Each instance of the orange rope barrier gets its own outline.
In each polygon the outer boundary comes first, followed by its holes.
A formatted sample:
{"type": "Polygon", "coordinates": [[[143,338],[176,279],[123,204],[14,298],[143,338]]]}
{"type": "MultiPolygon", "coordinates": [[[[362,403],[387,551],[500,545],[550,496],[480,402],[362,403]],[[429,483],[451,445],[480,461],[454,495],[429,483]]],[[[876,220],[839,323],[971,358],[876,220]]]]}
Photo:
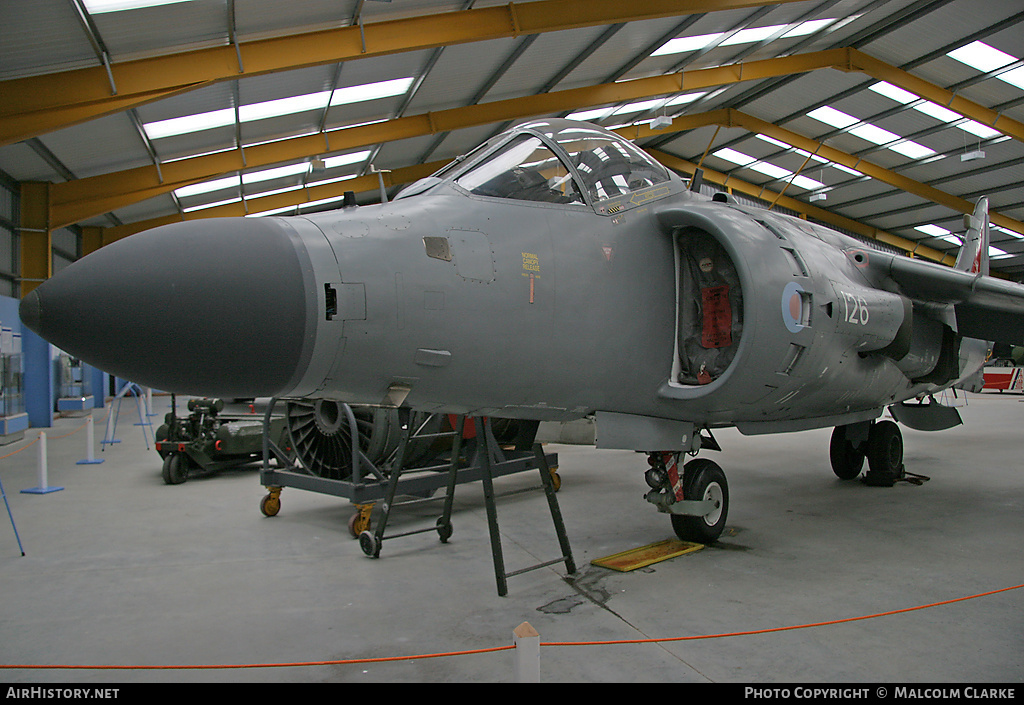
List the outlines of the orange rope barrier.
{"type": "MultiPolygon", "coordinates": [[[[7,454],[0,456],[0,460],[2,460],[17,454],[27,449],[40,440],[38,435],[25,445],[18,449],[7,454]]],[[[48,440],[54,440],[66,438],[79,432],[88,425],[88,419],[86,422],[77,428],[70,432],[59,436],[48,436],[48,440]]],[[[108,408],[104,417],[110,413],[110,408],[108,408]]]]}
{"type": "MultiPolygon", "coordinates": [[[[404,656],[304,662],[248,664],[192,665],[52,665],[30,664],[0,664],[0,669],[33,669],[124,670],[188,670],[243,669],[299,667],[377,663],[490,653],[514,649],[514,645],[473,650],[404,656]]],[[[798,625],[710,635],[623,640],[580,642],[541,642],[540,646],[550,647],[559,646],[592,646],[626,644],[638,644],[696,640],[765,634],[848,623],[905,613],[961,602],[1024,588],[1024,584],[969,596],[891,611],[856,617],[798,625]]]]}

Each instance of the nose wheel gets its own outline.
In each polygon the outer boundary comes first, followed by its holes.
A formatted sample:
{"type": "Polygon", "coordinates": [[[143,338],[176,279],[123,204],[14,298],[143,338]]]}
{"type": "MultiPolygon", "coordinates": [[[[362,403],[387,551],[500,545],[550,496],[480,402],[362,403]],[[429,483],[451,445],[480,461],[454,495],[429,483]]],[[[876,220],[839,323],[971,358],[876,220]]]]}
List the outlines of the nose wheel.
{"type": "Polygon", "coordinates": [[[725,474],[719,466],[709,459],[699,458],[691,461],[684,466],[680,475],[678,465],[680,452],[650,453],[649,461],[651,468],[645,473],[645,479],[652,490],[644,497],[662,512],[669,513],[673,529],[677,536],[684,541],[708,544],[717,540],[724,530],[728,516],[729,490],[725,474]]]}

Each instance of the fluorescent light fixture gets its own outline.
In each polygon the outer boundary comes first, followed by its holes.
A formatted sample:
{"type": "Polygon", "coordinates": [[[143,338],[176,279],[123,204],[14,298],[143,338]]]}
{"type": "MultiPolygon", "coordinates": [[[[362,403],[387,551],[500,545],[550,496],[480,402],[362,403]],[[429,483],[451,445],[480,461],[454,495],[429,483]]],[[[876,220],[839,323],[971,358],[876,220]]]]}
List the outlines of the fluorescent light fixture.
{"type": "MultiPolygon", "coordinates": [[[[324,110],[329,104],[333,106],[361,102],[403,94],[415,79],[410,77],[342,88],[334,91],[324,91],[240,106],[238,110],[238,121],[248,122],[313,110],[324,110]]],[[[235,111],[232,107],[214,111],[147,123],[143,125],[148,137],[154,139],[196,132],[235,124],[235,111]]]]}
{"type": "Polygon", "coordinates": [[[984,159],[986,155],[985,151],[979,150],[975,150],[970,152],[967,152],[961,155],[961,161],[963,162],[984,159]]]}
{"type": "Polygon", "coordinates": [[[192,0],[83,0],[85,7],[90,14],[98,14],[142,8],[187,2],[192,0]]]}

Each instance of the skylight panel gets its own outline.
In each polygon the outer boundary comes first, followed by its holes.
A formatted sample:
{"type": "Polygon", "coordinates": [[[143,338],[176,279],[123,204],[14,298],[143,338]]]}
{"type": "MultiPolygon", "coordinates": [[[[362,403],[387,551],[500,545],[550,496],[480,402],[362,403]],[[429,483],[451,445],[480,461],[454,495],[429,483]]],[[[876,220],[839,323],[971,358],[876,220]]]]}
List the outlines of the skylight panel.
{"type": "Polygon", "coordinates": [[[220,110],[168,119],[145,124],[144,128],[148,137],[154,139],[201,131],[234,124],[235,120],[235,110],[230,108],[220,110]]]}
{"type": "Polygon", "coordinates": [[[381,81],[372,83],[336,89],[330,101],[331,106],[362,102],[404,94],[414,81],[413,77],[381,81]]]}
{"type": "Polygon", "coordinates": [[[828,106],[822,106],[808,113],[807,116],[834,127],[841,129],[846,128],[859,122],[859,120],[847,114],[828,106]]]}
{"type": "Polygon", "coordinates": [[[906,105],[917,101],[913,108],[938,120],[948,123],[957,123],[956,127],[982,138],[989,139],[999,136],[1000,132],[974,120],[965,119],[962,115],[930,101],[922,99],[918,96],[886,82],[878,82],[868,88],[873,91],[888,97],[902,104],[906,105]]]}
{"type": "Polygon", "coordinates": [[[186,197],[208,193],[229,188],[236,188],[243,184],[249,184],[304,173],[310,168],[306,161],[295,164],[248,173],[241,176],[232,176],[183,187],[175,190],[175,195],[179,197],[186,197]]]}
{"type": "Polygon", "coordinates": [[[715,156],[740,166],[744,166],[775,179],[791,181],[795,186],[808,190],[814,190],[825,188],[825,184],[801,175],[797,175],[790,171],[767,162],[759,161],[748,155],[729,148],[723,148],[711,153],[715,156]]]}
{"type": "Polygon", "coordinates": [[[921,144],[908,140],[904,140],[895,144],[887,145],[887,148],[912,159],[919,159],[930,156],[935,154],[935,151],[921,144]]]}
{"type": "Polygon", "coordinates": [[[812,191],[825,188],[825,184],[818,181],[802,175],[794,175],[790,180],[797,187],[812,191]]]}
{"type": "Polygon", "coordinates": [[[680,95],[670,99],[666,104],[666,107],[671,106],[685,104],[692,102],[705,95],[706,95],[706,92],[697,92],[693,93],[688,93],[680,95]]]}
{"type": "Polygon", "coordinates": [[[230,199],[222,200],[182,208],[182,212],[188,213],[236,203],[242,200],[240,196],[235,197],[230,199]]]}
{"type": "Polygon", "coordinates": [[[229,177],[223,178],[183,187],[175,190],[175,195],[181,198],[212,192],[232,187],[236,188],[240,186],[241,182],[239,177],[237,175],[229,177]]]}
{"type": "Polygon", "coordinates": [[[869,86],[870,90],[890,98],[902,104],[908,104],[920,99],[919,96],[887,82],[882,81],[869,86]]]}
{"type": "Polygon", "coordinates": [[[792,172],[767,162],[759,162],[750,165],[748,168],[776,179],[781,179],[791,175],[792,172]]]}
{"type": "Polygon", "coordinates": [[[837,128],[842,129],[849,128],[849,133],[878,145],[885,145],[890,149],[911,158],[920,158],[934,154],[934,150],[909,140],[904,140],[895,144],[888,144],[897,140],[903,140],[900,136],[871,124],[867,123],[850,128],[861,121],[856,118],[828,106],[824,106],[806,114],[808,116],[837,128]]]}
{"type": "Polygon", "coordinates": [[[300,162],[295,164],[248,173],[242,175],[242,183],[247,184],[254,183],[306,173],[309,169],[308,163],[304,162],[300,162]]]}
{"type": "Polygon", "coordinates": [[[714,152],[713,155],[730,162],[743,166],[757,161],[752,157],[737,151],[730,148],[723,148],[714,152]]]}
{"type": "Polygon", "coordinates": [[[990,231],[998,231],[1002,233],[1017,239],[1024,239],[1024,235],[1021,234],[1004,227],[990,224],[990,231]]]}
{"type": "Polygon", "coordinates": [[[239,106],[239,121],[247,122],[312,110],[321,110],[325,108],[330,97],[330,91],[326,91],[317,93],[301,95],[246,105],[239,106]]]}
{"type": "Polygon", "coordinates": [[[602,108],[585,110],[572,113],[567,116],[567,119],[586,121],[589,121],[602,118],[606,115],[610,114],[610,107],[604,107],[602,108]]]}
{"type": "Polygon", "coordinates": [[[622,106],[614,110],[613,115],[619,115],[629,113],[646,111],[659,106],[664,102],[664,98],[640,101],[622,106]]]}
{"type": "Polygon", "coordinates": [[[915,230],[931,237],[937,238],[958,245],[962,242],[950,231],[944,228],[930,224],[915,226],[915,230]]]}
{"type": "Polygon", "coordinates": [[[188,2],[192,0],[83,0],[86,8],[90,14],[99,14],[120,11],[188,2]]]}
{"type": "MultiPolygon", "coordinates": [[[[797,27],[795,27],[784,34],[782,38],[789,38],[808,35],[816,32],[836,22],[838,18],[825,18],[827,19],[812,20],[800,23],[797,27]]],[[[856,18],[860,15],[855,15],[847,19],[848,22],[856,18]]]]}
{"type": "Polygon", "coordinates": [[[969,44],[947,53],[948,56],[984,73],[989,73],[1016,61],[1015,57],[979,41],[974,41],[969,44]]]}
{"type": "Polygon", "coordinates": [[[340,166],[353,164],[361,162],[367,159],[370,154],[370,150],[350,153],[324,158],[323,160],[325,168],[334,168],[340,166]]]}
{"type": "Polygon", "coordinates": [[[686,37],[681,37],[670,40],[652,53],[652,56],[656,56],[679,53],[698,50],[705,47],[720,37],[722,33],[715,33],[710,34],[686,37]]]}
{"type": "MultiPolygon", "coordinates": [[[[946,54],[950,57],[984,73],[995,71],[1019,60],[1014,56],[990,46],[980,41],[975,41],[946,54]]],[[[1004,72],[995,77],[998,79],[1024,89],[1024,66],[1004,72]]]]}
{"type": "MultiPolygon", "coordinates": [[[[412,83],[413,78],[402,78],[342,88],[333,92],[325,91],[239,106],[238,121],[248,122],[313,110],[324,110],[329,102],[331,106],[361,102],[403,94],[412,83]]],[[[143,124],[148,138],[154,139],[196,132],[234,124],[235,112],[233,107],[214,111],[143,124]]]]}
{"type": "Polygon", "coordinates": [[[776,25],[765,27],[744,29],[739,31],[721,43],[721,46],[727,46],[739,44],[757,42],[766,39],[775,33],[785,28],[786,25],[776,25]]]}

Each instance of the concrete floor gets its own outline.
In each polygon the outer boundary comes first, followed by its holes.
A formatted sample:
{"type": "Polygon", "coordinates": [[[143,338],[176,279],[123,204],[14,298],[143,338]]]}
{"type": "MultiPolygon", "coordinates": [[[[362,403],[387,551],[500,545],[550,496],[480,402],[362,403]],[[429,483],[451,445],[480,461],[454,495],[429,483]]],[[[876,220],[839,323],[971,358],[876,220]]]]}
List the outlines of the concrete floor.
{"type": "MultiPolygon", "coordinates": [[[[829,430],[746,438],[731,430],[715,433],[725,451],[711,454],[729,476],[732,500],[727,532],[718,545],[627,574],[596,567],[589,561],[673,536],[668,519],[643,502],[645,456],[583,447],[547,446],[558,454],[562,487],[558,495],[579,573],[568,580],[561,564],[510,578],[508,597],[497,596],[480,483],[459,486],[452,540],[442,545],[434,532],[386,541],[379,559],[367,558],[346,529],[353,508],[345,499],[285,488],[278,517],[263,517],[258,469],[230,471],[169,487],[161,481],[160,460],[123,410],[116,435],[123,441],[99,451],[105,412],[95,411],[98,465],[75,465],[86,454],[84,433],[80,419],[59,419],[48,433],[49,485],[66,489],[41,496],[19,492],[37,485],[37,445],[0,461],[0,474],[26,554],[21,557],[10,522],[0,512],[0,664],[172,665],[297,663],[430,654],[509,646],[514,627],[527,620],[540,634],[542,644],[723,634],[855,618],[965,597],[1024,584],[1024,479],[1020,443],[1024,404],[1020,395],[970,395],[962,427],[933,435],[905,429],[907,469],[931,477],[925,484],[878,488],[836,480],[828,465],[829,430]]],[[[896,682],[900,683],[1019,682],[1024,679],[1024,589],[884,617],[766,634],[663,643],[541,647],[541,680],[549,682],[896,682]]],[[[210,670],[2,670],[2,682],[509,682],[513,676],[511,651],[381,663],[210,670]]],[[[508,570],[557,556],[557,545],[540,491],[499,498],[498,512],[508,570]]],[[[396,511],[393,526],[432,524],[436,509],[396,511]]],[[[502,491],[538,484],[532,472],[499,479],[502,491]]],[[[24,442],[0,448],[0,456],[23,447],[38,431],[30,430],[24,442]]],[[[169,399],[157,397],[154,403],[161,419],[169,399]]]]}

